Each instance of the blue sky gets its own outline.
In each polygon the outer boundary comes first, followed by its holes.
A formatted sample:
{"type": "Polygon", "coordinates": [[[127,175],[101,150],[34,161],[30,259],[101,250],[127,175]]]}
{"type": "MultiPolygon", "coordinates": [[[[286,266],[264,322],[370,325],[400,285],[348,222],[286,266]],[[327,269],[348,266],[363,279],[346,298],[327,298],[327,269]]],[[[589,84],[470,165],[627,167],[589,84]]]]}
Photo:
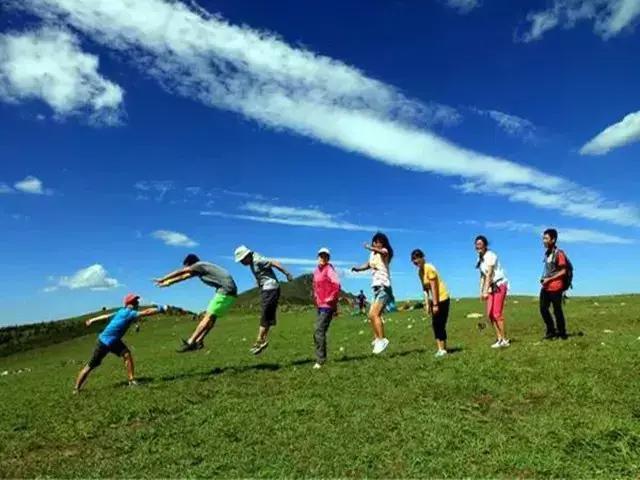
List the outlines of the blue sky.
{"type": "MultiPolygon", "coordinates": [[[[638,0],[554,0],[510,2],[490,0],[303,2],[201,1],[198,5],[151,0],[9,0],[0,9],[0,261],[4,270],[0,284],[0,325],[57,318],[118,303],[128,290],[154,301],[201,309],[212,293],[197,281],[159,292],[150,279],[178,266],[188,251],[229,268],[243,290],[254,285],[248,271],[230,261],[234,248],[241,242],[266,255],[283,259],[296,274],[308,270],[318,248],[327,245],[341,268],[367,259],[362,245],[378,228],[388,233],[397,254],[391,269],[398,298],[421,295],[408,255],[413,248],[423,248],[458,297],[477,294],[473,239],[479,232],[488,236],[507,270],[514,293],[536,293],[541,265],[540,231],[549,225],[560,229],[560,242],[575,264],[575,294],[638,292],[637,274],[640,215],[637,187],[640,147],[640,36],[635,26],[640,16],[638,0]]],[[[345,288],[368,291],[369,279],[343,273],[345,288]]]]}

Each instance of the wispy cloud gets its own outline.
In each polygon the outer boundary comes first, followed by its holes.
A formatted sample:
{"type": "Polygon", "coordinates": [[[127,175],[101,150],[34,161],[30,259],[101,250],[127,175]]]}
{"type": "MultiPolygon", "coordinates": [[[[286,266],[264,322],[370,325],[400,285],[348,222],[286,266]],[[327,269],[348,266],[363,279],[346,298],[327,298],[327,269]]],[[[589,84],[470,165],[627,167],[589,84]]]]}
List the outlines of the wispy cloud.
{"type": "MultiPolygon", "coordinates": [[[[339,215],[327,213],[315,208],[302,208],[276,205],[268,203],[249,202],[240,207],[241,210],[249,213],[236,213],[230,214],[225,212],[213,211],[200,211],[201,215],[208,216],[213,216],[267,223],[295,226],[345,230],[354,231],[378,231],[380,227],[368,225],[355,224],[341,219],[339,215]]],[[[398,229],[385,228],[386,231],[398,231],[398,229]]]]}
{"type": "Polygon", "coordinates": [[[502,112],[495,110],[484,110],[476,108],[472,108],[472,111],[477,114],[492,119],[500,129],[509,135],[520,139],[526,142],[534,142],[537,138],[537,128],[531,121],[524,118],[502,112]]]}
{"type": "MultiPolygon", "coordinates": [[[[302,258],[282,257],[278,257],[278,260],[287,265],[304,266],[313,266],[317,265],[317,259],[313,258],[302,258]]],[[[356,264],[356,262],[337,260],[331,259],[331,263],[336,266],[352,266],[356,264]]]]}
{"type": "Polygon", "coordinates": [[[554,0],[553,5],[548,9],[536,12],[532,12],[527,15],[527,28],[524,32],[516,33],[516,39],[525,42],[529,42],[541,39],[545,33],[555,28],[562,27],[566,29],[573,28],[579,21],[593,21],[595,33],[606,40],[619,34],[626,29],[631,30],[640,15],[640,1],[636,0],[554,0]]]}
{"type": "Polygon", "coordinates": [[[557,192],[547,192],[534,188],[514,186],[505,186],[474,182],[465,182],[455,187],[464,193],[471,194],[479,194],[505,196],[509,201],[527,203],[543,209],[556,210],[563,215],[572,216],[626,226],[640,226],[640,210],[634,206],[609,202],[593,191],[578,189],[569,193],[561,191],[557,192]],[[599,208],[591,208],[596,204],[599,208]]]}
{"type": "Polygon", "coordinates": [[[593,138],[581,148],[580,153],[584,155],[603,155],[615,149],[640,141],[640,111],[627,115],[619,122],[608,127],[593,138]]]}
{"type": "MultiPolygon", "coordinates": [[[[390,86],[366,76],[358,70],[333,59],[291,46],[275,36],[243,26],[231,25],[219,17],[189,8],[184,3],[159,0],[109,0],[14,0],[12,4],[39,16],[66,22],[106,46],[122,52],[169,91],[194,99],[210,106],[234,111],[272,128],[294,132],[351,152],[356,152],[392,166],[456,177],[482,185],[493,193],[505,191],[510,199],[565,213],[565,205],[582,201],[584,208],[571,213],[585,218],[602,217],[614,223],[640,225],[640,212],[629,205],[618,204],[619,216],[612,215],[611,206],[601,196],[568,180],[505,159],[487,155],[460,147],[424,128],[421,117],[425,104],[410,100],[390,86]],[[531,197],[540,198],[546,194],[560,196],[560,202],[531,202],[531,197]],[[524,190],[516,196],[510,192],[524,190]],[[592,201],[584,205],[585,197],[592,201]]],[[[252,220],[284,223],[284,219],[255,215],[252,220]]],[[[296,221],[304,225],[309,219],[296,221]]]]}
{"type": "Polygon", "coordinates": [[[121,286],[117,279],[109,277],[107,270],[101,264],[95,264],[79,270],[70,276],[63,276],[58,278],[52,277],[51,280],[55,281],[55,284],[49,286],[44,289],[45,292],[52,292],[62,288],[66,288],[71,290],[86,289],[97,291],[117,288],[121,286]]]}
{"type": "Polygon", "coordinates": [[[470,12],[476,8],[480,6],[481,2],[480,0],[444,0],[444,2],[447,6],[456,10],[462,14],[466,14],[470,12]]]}
{"type": "MultiPolygon", "coordinates": [[[[559,241],[567,243],[584,243],[607,244],[631,244],[636,243],[636,240],[587,229],[555,227],[559,232],[559,241]]],[[[512,221],[503,221],[501,222],[486,222],[485,225],[488,228],[500,229],[518,232],[534,233],[540,235],[550,226],[536,225],[512,221]]]]}
{"type": "Polygon", "coordinates": [[[163,241],[166,245],[170,246],[183,247],[193,247],[199,244],[190,238],[185,234],[179,232],[166,230],[157,230],[152,233],[151,236],[156,239],[163,241]]]}
{"type": "Polygon", "coordinates": [[[0,181],[0,194],[21,193],[35,195],[53,195],[53,190],[44,187],[43,183],[39,178],[32,176],[28,176],[23,179],[15,182],[12,188],[6,183],[0,181]]]}
{"type": "Polygon", "coordinates": [[[138,192],[138,199],[145,200],[153,199],[157,201],[162,201],[167,193],[173,189],[174,185],[172,181],[145,180],[136,182],[134,187],[138,192]]]}
{"type": "Polygon", "coordinates": [[[96,124],[115,125],[121,122],[124,91],[121,87],[106,79],[98,73],[99,57],[83,52],[80,48],[79,41],[73,34],[63,29],[47,27],[38,30],[0,35],[0,100],[14,103],[34,99],[43,100],[54,112],[56,118],[61,119],[72,116],[87,116],[90,121],[96,124]]]}

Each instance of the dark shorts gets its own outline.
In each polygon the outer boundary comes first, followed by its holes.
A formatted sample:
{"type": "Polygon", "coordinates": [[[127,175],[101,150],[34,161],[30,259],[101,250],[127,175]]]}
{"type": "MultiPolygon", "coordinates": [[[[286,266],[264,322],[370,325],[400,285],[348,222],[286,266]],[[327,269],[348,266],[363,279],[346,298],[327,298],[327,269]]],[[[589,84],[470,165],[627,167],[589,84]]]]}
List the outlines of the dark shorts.
{"type": "Polygon", "coordinates": [[[111,344],[113,345],[108,346],[99,341],[98,341],[95,349],[91,358],[87,364],[91,368],[95,368],[99,366],[104,358],[110,353],[122,357],[124,354],[129,352],[128,347],[120,340],[119,340],[111,344]]]}
{"type": "Polygon", "coordinates": [[[262,314],[259,326],[267,328],[276,325],[277,321],[276,317],[278,304],[280,296],[280,288],[269,290],[264,290],[261,292],[262,306],[262,314]]]}

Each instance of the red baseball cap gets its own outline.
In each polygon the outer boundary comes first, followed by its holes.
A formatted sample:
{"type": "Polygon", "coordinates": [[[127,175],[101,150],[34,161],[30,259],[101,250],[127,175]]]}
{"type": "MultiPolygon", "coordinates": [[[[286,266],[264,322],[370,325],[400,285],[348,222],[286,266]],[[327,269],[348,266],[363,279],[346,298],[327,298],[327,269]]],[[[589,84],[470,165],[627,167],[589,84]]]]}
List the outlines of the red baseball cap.
{"type": "Polygon", "coordinates": [[[136,303],[140,298],[140,296],[135,294],[129,293],[124,298],[123,302],[125,306],[136,303]]]}

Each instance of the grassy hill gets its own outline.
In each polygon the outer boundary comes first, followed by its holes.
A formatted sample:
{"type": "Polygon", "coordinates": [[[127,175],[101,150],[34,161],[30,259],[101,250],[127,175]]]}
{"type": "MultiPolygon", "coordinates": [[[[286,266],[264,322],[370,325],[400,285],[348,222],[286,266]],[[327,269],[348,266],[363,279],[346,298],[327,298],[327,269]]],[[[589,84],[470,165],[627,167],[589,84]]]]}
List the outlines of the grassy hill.
{"type": "MultiPolygon", "coordinates": [[[[312,287],[313,277],[310,273],[296,277],[292,282],[281,282],[281,297],[280,304],[287,306],[309,306],[313,304],[312,287]]],[[[236,308],[251,309],[259,309],[261,302],[260,291],[257,287],[246,291],[240,294],[236,303],[236,308]]],[[[345,300],[354,298],[352,294],[342,291],[341,298],[345,300]]]]}
{"type": "MultiPolygon", "coordinates": [[[[27,350],[70,340],[77,337],[89,334],[94,335],[104,327],[105,322],[96,323],[87,328],[84,323],[86,319],[106,313],[111,313],[118,310],[105,308],[99,311],[88,313],[81,316],[73,317],[55,321],[4,327],[0,328],[0,357],[27,350]]],[[[193,313],[185,311],[180,314],[193,315],[193,313]]],[[[174,312],[175,316],[181,312],[174,312]]]]}
{"type": "Polygon", "coordinates": [[[544,327],[538,316],[536,298],[510,298],[506,311],[512,347],[497,351],[488,348],[493,339],[486,329],[480,332],[466,314],[483,311],[479,300],[454,301],[449,325],[450,345],[456,351],[445,359],[434,359],[430,325],[420,311],[391,314],[386,326],[391,345],[381,358],[370,355],[370,330],[360,317],[338,316],[329,332],[329,362],[321,371],[312,371],[313,349],[311,342],[314,314],[310,311],[283,313],[268,348],[259,358],[247,354],[257,329],[257,313],[239,310],[214,327],[203,350],[182,356],[174,352],[180,338],[194,327],[187,317],[153,317],[138,334],[129,333],[125,340],[133,350],[141,387],[127,388],[122,362],[111,355],[92,376],[83,395],[71,395],[74,376],[91,354],[95,341],[94,334],[0,359],[0,433],[0,478],[49,477],[109,477],[146,478],[171,477],[262,478],[266,477],[475,478],[637,478],[640,474],[640,403],[637,392],[640,361],[640,296],[573,298],[566,306],[570,332],[584,332],[565,341],[540,342],[544,327]]]}

